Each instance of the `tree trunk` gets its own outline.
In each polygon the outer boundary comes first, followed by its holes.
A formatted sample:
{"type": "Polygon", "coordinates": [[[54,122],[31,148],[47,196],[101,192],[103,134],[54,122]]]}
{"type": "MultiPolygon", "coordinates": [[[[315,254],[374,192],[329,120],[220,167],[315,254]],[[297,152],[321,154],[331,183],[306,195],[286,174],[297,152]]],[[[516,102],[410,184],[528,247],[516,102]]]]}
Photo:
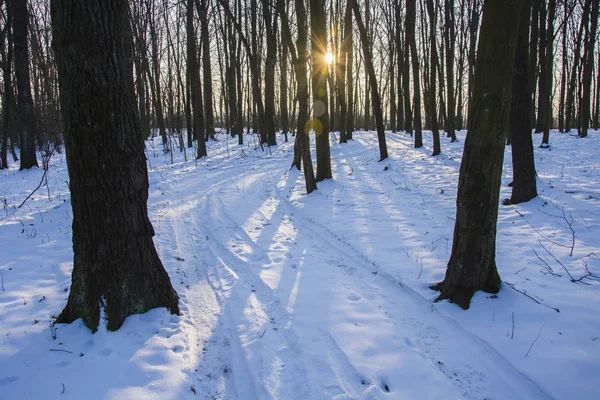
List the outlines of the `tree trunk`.
{"type": "Polygon", "coordinates": [[[161,94],[160,63],[158,45],[158,39],[155,25],[153,7],[148,0],[147,4],[150,21],[149,25],[150,29],[150,34],[153,69],[153,73],[151,79],[152,95],[154,108],[156,115],[157,122],[161,137],[164,151],[168,152],[168,142],[164,118],[161,94]]]}
{"type": "Polygon", "coordinates": [[[325,0],[310,0],[311,38],[311,58],[313,67],[312,76],[313,118],[311,125],[315,133],[316,137],[317,170],[316,179],[317,182],[327,179],[332,178],[331,163],[330,155],[328,101],[327,87],[328,69],[325,57],[327,50],[327,31],[325,7],[325,0]]]}
{"type": "MultiPolygon", "coordinates": [[[[569,83],[567,90],[565,125],[565,131],[568,132],[572,127],[575,109],[575,98],[577,98],[577,90],[576,90],[579,72],[579,66],[582,40],[584,29],[588,27],[590,10],[592,0],[585,0],[585,5],[584,3],[580,27],[576,40],[574,53],[575,55],[569,83]]],[[[580,124],[576,127],[580,128],[580,124]]]]}
{"type": "Polygon", "coordinates": [[[380,157],[379,161],[382,161],[388,157],[386,140],[385,138],[384,125],[380,99],[375,72],[372,60],[372,56],[368,44],[368,39],[367,32],[364,25],[363,25],[358,4],[355,0],[349,0],[352,2],[352,6],[359,31],[363,50],[366,70],[371,90],[372,106],[376,121],[376,125],[378,137],[378,141],[380,153],[380,157]]]}
{"type": "Polygon", "coordinates": [[[266,143],[270,146],[276,145],[275,122],[275,69],[277,52],[276,39],[276,33],[274,29],[274,19],[271,10],[271,6],[268,0],[262,0],[263,4],[263,12],[264,22],[266,26],[266,54],[264,78],[265,97],[264,98],[264,127],[266,138],[266,143]]]}
{"type": "MultiPolygon", "coordinates": [[[[345,123],[346,137],[347,140],[351,140],[354,128],[354,80],[353,73],[354,57],[353,40],[352,17],[351,7],[349,7],[350,11],[346,13],[345,24],[345,30],[344,37],[347,42],[346,78],[347,86],[347,115],[345,123]]],[[[350,5],[353,0],[347,0],[347,7],[350,5]]]]}
{"type": "Polygon", "coordinates": [[[193,114],[193,123],[194,137],[197,138],[197,144],[198,146],[196,158],[200,158],[207,155],[204,134],[204,124],[201,87],[199,65],[197,56],[197,52],[195,32],[193,24],[194,6],[194,0],[187,0],[186,20],[187,42],[187,68],[190,85],[190,95],[193,114]]]}
{"type": "Polygon", "coordinates": [[[9,14],[8,16],[5,27],[2,33],[2,37],[0,41],[0,53],[2,56],[2,64],[4,88],[2,103],[2,146],[0,150],[0,169],[5,169],[9,168],[7,157],[9,136],[10,124],[10,105],[13,101],[12,77],[11,73],[13,53],[11,26],[12,26],[11,16],[9,14]]]}
{"type": "MultiPolygon", "coordinates": [[[[280,102],[281,124],[282,132],[284,132],[285,142],[288,142],[289,125],[288,104],[288,51],[289,53],[288,46],[286,40],[282,40],[281,47],[281,52],[280,75],[281,80],[280,87],[280,102]]],[[[284,34],[282,31],[282,37],[284,34]]]]}
{"type": "Polygon", "coordinates": [[[13,32],[14,54],[14,61],[17,89],[17,99],[19,124],[20,154],[20,170],[31,168],[38,165],[36,155],[35,141],[36,139],[36,122],[30,82],[28,34],[29,16],[26,0],[8,0],[7,4],[9,9],[12,9],[13,15],[13,32]]]}
{"type": "Polygon", "coordinates": [[[209,138],[214,139],[214,118],[212,72],[211,65],[210,46],[210,42],[208,24],[208,7],[207,0],[201,0],[200,3],[196,0],[200,18],[201,26],[202,48],[203,84],[204,88],[203,92],[204,96],[204,111],[205,133],[205,141],[209,138]]]}
{"type": "Polygon", "coordinates": [[[441,154],[440,137],[437,116],[437,82],[436,78],[438,73],[437,69],[438,63],[436,33],[436,15],[434,9],[433,0],[427,0],[427,11],[429,16],[430,38],[431,63],[430,76],[429,110],[433,140],[433,150],[432,157],[441,154]]]}
{"type": "Polygon", "coordinates": [[[594,65],[594,50],[596,39],[596,35],[598,20],[599,6],[600,0],[593,0],[591,8],[591,18],[590,16],[591,25],[586,36],[584,58],[584,66],[582,84],[582,92],[580,106],[580,124],[581,128],[579,137],[584,137],[588,136],[590,120],[591,93],[592,89],[592,76],[594,65]]]}
{"type": "Polygon", "coordinates": [[[468,130],[459,177],[456,221],[451,255],[444,280],[431,288],[441,292],[437,300],[448,299],[465,309],[469,308],[471,298],[476,291],[481,290],[491,293],[498,293],[501,282],[496,268],[495,255],[496,227],[505,142],[507,134],[510,108],[511,86],[518,29],[514,29],[514,21],[519,21],[522,0],[486,0],[484,5],[477,60],[473,85],[473,98],[469,115],[468,130]]]}
{"type": "Polygon", "coordinates": [[[559,132],[563,132],[565,125],[565,97],[566,91],[567,69],[567,41],[568,19],[568,13],[566,3],[563,7],[564,14],[563,21],[562,44],[562,63],[561,65],[562,69],[560,87],[559,114],[559,132]]]}
{"type": "Polygon", "coordinates": [[[532,101],[531,94],[528,89],[529,57],[528,51],[529,45],[529,23],[531,15],[531,0],[524,0],[523,9],[520,22],[519,31],[514,63],[514,70],[512,84],[512,93],[510,123],[513,171],[512,194],[508,204],[516,204],[528,201],[537,196],[536,177],[532,137],[531,120],[529,112],[532,101]]]}
{"type": "Polygon", "coordinates": [[[352,7],[348,0],[346,4],[344,19],[344,27],[340,49],[339,64],[339,73],[337,77],[338,95],[338,102],[340,106],[340,143],[347,143],[348,137],[347,133],[348,129],[348,122],[347,124],[348,112],[346,86],[347,63],[349,42],[350,41],[349,32],[352,28],[352,7]]]}
{"type": "Polygon", "coordinates": [[[127,0],[106,0],[100,3],[90,0],[71,1],[53,0],[51,4],[54,49],[59,76],[60,96],[65,126],[64,135],[73,210],[73,240],[74,262],[71,288],[66,306],[56,321],[60,323],[69,323],[80,317],[94,333],[98,327],[103,309],[106,315],[108,330],[117,330],[128,315],[145,312],[155,307],[166,307],[174,314],[179,314],[178,297],[151,241],[154,232],[147,213],[148,177],[139,117],[136,109],[130,53],[131,37],[127,0]]]}
{"type": "Polygon", "coordinates": [[[446,20],[445,35],[446,61],[447,105],[447,135],[451,138],[451,142],[456,142],[455,121],[456,99],[454,85],[454,66],[455,44],[456,40],[455,36],[454,15],[454,0],[445,0],[445,22],[446,20]]]}
{"type": "Polygon", "coordinates": [[[415,0],[407,0],[406,5],[406,36],[411,52],[411,57],[413,73],[413,87],[414,95],[413,99],[414,129],[414,147],[419,148],[423,146],[422,137],[421,105],[420,96],[420,80],[418,55],[415,36],[416,8],[416,4],[415,0]]]}

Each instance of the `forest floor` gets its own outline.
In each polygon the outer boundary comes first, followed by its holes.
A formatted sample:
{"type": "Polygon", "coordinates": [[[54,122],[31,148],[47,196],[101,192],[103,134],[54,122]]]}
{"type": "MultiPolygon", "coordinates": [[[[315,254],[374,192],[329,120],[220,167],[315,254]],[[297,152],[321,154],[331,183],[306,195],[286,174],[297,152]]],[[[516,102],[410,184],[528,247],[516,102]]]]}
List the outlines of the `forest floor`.
{"type": "MultiPolygon", "coordinates": [[[[443,279],[452,244],[457,183],[465,132],[460,132],[456,144],[443,138],[442,156],[431,157],[431,134],[425,133],[425,148],[413,149],[410,135],[387,133],[390,158],[379,163],[375,132],[357,132],[350,144],[331,144],[333,179],[319,183],[317,191],[306,196],[302,172],[290,168],[294,143],[283,143],[263,152],[249,135],[244,146],[222,134],[208,144],[209,158],[185,161],[182,153],[163,155],[158,140],[147,142],[150,185],[149,212],[156,232],[155,244],[180,298],[181,316],[171,316],[164,308],[129,317],[119,331],[109,332],[102,326],[93,336],[80,320],[68,325],[49,326],[67,301],[72,265],[72,219],[65,154],[53,155],[45,185],[21,208],[17,207],[39,183],[44,171],[0,170],[0,200],[5,204],[0,216],[0,399],[194,399],[598,399],[597,385],[600,372],[600,160],[600,135],[594,131],[588,139],[552,132],[550,149],[538,149],[541,135],[534,135],[539,197],[525,204],[499,207],[496,260],[503,285],[497,296],[477,292],[467,312],[446,301],[435,303],[436,294],[428,286],[443,279]]],[[[511,149],[507,146],[500,200],[510,197],[511,149]]]]}

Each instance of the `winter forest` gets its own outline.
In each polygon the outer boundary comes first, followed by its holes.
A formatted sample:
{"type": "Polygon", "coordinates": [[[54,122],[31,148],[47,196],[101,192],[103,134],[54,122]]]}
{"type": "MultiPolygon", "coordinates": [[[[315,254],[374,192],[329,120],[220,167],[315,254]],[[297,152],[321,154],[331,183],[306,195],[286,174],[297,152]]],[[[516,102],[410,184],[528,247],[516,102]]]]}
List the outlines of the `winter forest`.
{"type": "Polygon", "coordinates": [[[596,306],[600,300],[600,89],[599,0],[0,0],[0,398],[5,399],[494,399],[596,399],[600,367],[600,320],[596,306]]]}

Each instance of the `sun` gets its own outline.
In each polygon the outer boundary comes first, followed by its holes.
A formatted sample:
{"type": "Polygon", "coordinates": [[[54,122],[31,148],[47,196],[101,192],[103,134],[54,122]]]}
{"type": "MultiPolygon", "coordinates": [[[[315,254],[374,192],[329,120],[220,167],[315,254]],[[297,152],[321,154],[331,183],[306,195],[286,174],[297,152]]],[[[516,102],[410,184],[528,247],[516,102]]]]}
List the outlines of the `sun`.
{"type": "Polygon", "coordinates": [[[331,52],[327,52],[325,56],[325,60],[328,65],[331,65],[333,63],[334,59],[333,54],[331,52]]]}

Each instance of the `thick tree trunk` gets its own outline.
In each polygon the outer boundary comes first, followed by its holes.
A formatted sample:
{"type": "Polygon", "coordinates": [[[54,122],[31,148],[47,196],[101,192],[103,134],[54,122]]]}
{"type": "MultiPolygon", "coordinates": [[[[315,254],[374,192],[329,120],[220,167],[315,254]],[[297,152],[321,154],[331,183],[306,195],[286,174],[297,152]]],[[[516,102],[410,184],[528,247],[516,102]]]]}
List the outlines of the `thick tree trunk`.
{"type": "Polygon", "coordinates": [[[499,292],[501,282],[496,268],[495,255],[496,227],[505,142],[508,131],[512,75],[518,30],[514,28],[514,21],[519,21],[522,0],[486,0],[484,5],[473,91],[473,98],[469,115],[468,132],[459,177],[456,221],[455,225],[452,252],[444,280],[431,288],[440,291],[439,299],[448,299],[465,309],[469,308],[471,298],[476,291],[481,290],[491,293],[499,292]]]}
{"type": "Polygon", "coordinates": [[[413,76],[413,90],[414,94],[413,99],[413,112],[414,118],[413,122],[414,128],[414,147],[419,148],[423,146],[422,137],[421,105],[420,94],[420,80],[418,54],[417,49],[415,35],[416,11],[416,5],[415,0],[407,0],[406,5],[406,39],[410,47],[413,76]]]}
{"type": "Polygon", "coordinates": [[[20,170],[31,168],[38,165],[36,155],[35,141],[36,139],[36,123],[30,81],[28,34],[29,16],[26,0],[8,0],[7,7],[13,11],[13,26],[14,60],[17,89],[17,99],[19,124],[20,154],[20,170]]]}
{"type": "Polygon", "coordinates": [[[524,0],[514,63],[514,69],[512,85],[512,93],[510,123],[513,171],[512,195],[508,203],[515,204],[528,201],[537,196],[536,175],[534,160],[534,152],[532,138],[531,119],[529,113],[532,101],[531,94],[528,89],[529,56],[528,52],[529,44],[529,22],[531,15],[531,0],[524,0]]]}
{"type": "Polygon", "coordinates": [[[60,323],[69,323],[80,317],[92,331],[96,331],[104,309],[109,331],[118,329],[128,315],[145,312],[155,307],[167,307],[173,313],[179,313],[178,298],[157,254],[152,239],[154,232],[147,213],[148,184],[147,170],[134,92],[131,60],[129,56],[131,37],[128,16],[128,3],[124,0],[106,0],[100,3],[90,0],[71,1],[53,0],[51,6],[54,48],[59,76],[61,104],[65,121],[64,137],[69,173],[73,215],[73,239],[74,265],[71,288],[66,306],[56,321],[60,323]]]}
{"type": "Polygon", "coordinates": [[[315,132],[316,138],[317,171],[316,178],[316,182],[332,178],[329,133],[328,97],[327,90],[328,67],[325,58],[327,51],[327,30],[325,8],[325,0],[310,0],[311,36],[311,59],[313,67],[312,76],[313,113],[312,128],[315,132]]]}

